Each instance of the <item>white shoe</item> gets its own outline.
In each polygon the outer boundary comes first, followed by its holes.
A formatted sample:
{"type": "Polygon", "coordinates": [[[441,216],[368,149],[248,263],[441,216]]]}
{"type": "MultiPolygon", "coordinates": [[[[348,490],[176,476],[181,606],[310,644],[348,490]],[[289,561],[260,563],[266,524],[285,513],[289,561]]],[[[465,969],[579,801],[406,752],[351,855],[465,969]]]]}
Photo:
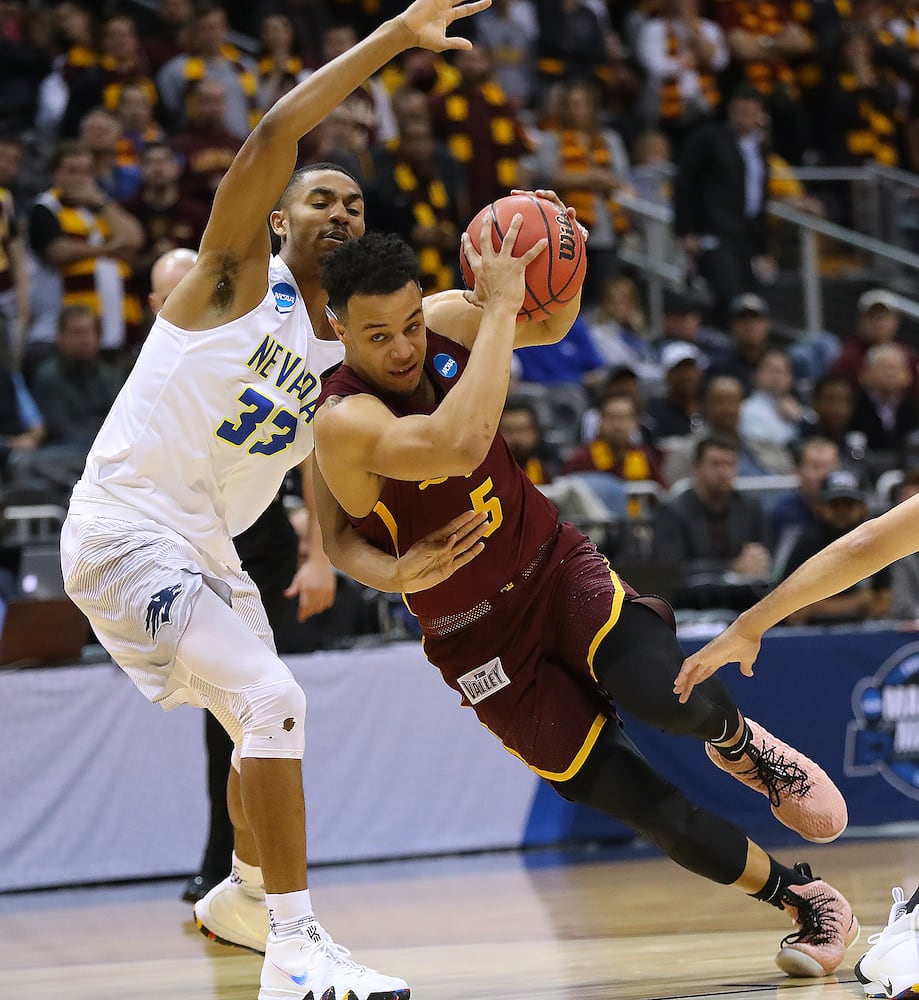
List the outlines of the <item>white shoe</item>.
{"type": "Polygon", "coordinates": [[[264,954],[269,930],[269,918],[263,892],[260,897],[245,888],[236,876],[231,874],[207,893],[194,907],[195,921],[201,932],[210,939],[222,944],[234,945],[264,954]]]}
{"type": "Polygon", "coordinates": [[[410,1000],[410,990],[404,981],[378,973],[351,960],[348,950],[336,944],[314,919],[304,920],[297,930],[280,938],[273,931],[269,934],[260,983],[259,1000],[410,1000]]]}
{"type": "Polygon", "coordinates": [[[905,897],[902,889],[897,887],[892,890],[893,904],[886,927],[879,933],[871,936],[868,940],[872,947],[855,965],[855,974],[864,987],[866,996],[891,999],[917,996],[919,992],[919,909],[907,914],[905,897]]]}

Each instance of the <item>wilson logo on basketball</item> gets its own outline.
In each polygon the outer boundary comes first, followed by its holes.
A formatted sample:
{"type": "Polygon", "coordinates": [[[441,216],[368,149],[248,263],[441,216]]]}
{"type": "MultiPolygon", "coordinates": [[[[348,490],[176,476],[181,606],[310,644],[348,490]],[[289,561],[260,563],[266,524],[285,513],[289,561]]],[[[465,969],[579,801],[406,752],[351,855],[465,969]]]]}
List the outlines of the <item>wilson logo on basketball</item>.
{"type": "Polygon", "coordinates": [[[558,242],[558,250],[557,255],[558,259],[570,261],[574,259],[576,251],[576,242],[574,229],[569,218],[566,214],[562,213],[556,216],[556,221],[559,227],[558,242]]]}

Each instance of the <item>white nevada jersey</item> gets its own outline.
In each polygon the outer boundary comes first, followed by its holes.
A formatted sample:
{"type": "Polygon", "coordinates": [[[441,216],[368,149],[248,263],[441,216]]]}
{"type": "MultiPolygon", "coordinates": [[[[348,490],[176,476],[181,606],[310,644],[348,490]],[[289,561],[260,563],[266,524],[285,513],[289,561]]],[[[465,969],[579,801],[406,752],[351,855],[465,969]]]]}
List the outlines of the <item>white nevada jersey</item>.
{"type": "Polygon", "coordinates": [[[312,423],[322,372],[343,358],[340,342],[319,340],[314,335],[303,298],[288,267],[276,255],[269,263],[269,286],[262,303],[241,318],[208,331],[183,331],[158,316],[126,383],[92,446],[82,478],[74,489],[70,509],[75,513],[153,520],[180,534],[197,548],[226,564],[239,565],[231,538],[252,524],[275,496],[287,471],[309,455],[313,447],[312,423]]]}

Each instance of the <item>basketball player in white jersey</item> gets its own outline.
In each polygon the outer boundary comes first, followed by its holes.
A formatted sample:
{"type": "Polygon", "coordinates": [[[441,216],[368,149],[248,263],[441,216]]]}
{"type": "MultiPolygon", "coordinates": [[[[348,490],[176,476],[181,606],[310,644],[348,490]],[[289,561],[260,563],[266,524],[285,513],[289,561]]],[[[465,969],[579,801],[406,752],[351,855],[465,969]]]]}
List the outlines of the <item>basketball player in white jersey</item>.
{"type": "MultiPolygon", "coordinates": [[[[311,288],[320,286],[313,259],[363,228],[360,188],[337,171],[296,175],[288,188],[300,138],[376,70],[407,48],[469,48],[469,41],[445,36],[453,21],[486,8],[490,0],[416,0],[411,6],[279,100],[249,136],[216,192],[213,209],[194,265],[161,309],[133,370],[90,452],[82,479],[75,488],[60,544],[67,592],[88,616],[100,641],[146,696],[166,709],[185,702],[208,707],[234,737],[234,775],[229,790],[241,887],[263,888],[271,922],[259,993],[260,1000],[297,1000],[333,989],[336,1000],[408,998],[407,984],[355,964],[314,918],[306,877],[305,822],[301,769],[306,698],[276,653],[263,609],[250,579],[243,573],[231,539],[253,521],[275,495],[286,471],[312,452],[312,421],[321,372],[340,359],[340,350],[322,318],[309,308],[311,288]],[[283,243],[279,256],[270,258],[267,218],[283,243]]],[[[366,548],[363,577],[393,580],[401,572],[366,548]]]]}

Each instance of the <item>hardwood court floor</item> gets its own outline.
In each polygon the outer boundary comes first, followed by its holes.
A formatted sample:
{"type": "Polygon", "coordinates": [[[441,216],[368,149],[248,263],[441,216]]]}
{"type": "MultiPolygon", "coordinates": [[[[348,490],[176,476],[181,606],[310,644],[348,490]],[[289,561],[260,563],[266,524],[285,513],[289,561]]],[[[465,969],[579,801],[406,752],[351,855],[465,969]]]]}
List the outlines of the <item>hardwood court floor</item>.
{"type": "MultiPolygon", "coordinates": [[[[853,903],[862,923],[862,935],[836,977],[808,981],[787,979],[772,964],[781,937],[791,929],[786,916],[731,889],[710,885],[649,852],[608,861],[606,852],[572,855],[567,862],[549,854],[510,854],[317,869],[310,882],[318,914],[332,935],[350,946],[358,960],[408,979],[416,1000],[668,1000],[682,997],[757,1000],[844,1000],[865,996],[851,971],[871,935],[886,922],[893,884],[912,890],[919,881],[919,847],[915,839],[890,839],[776,850],[786,864],[806,857],[820,875],[840,888],[853,903]]],[[[19,1000],[255,1000],[261,957],[208,942],[193,927],[190,907],[178,900],[179,882],[0,896],[0,999],[19,1000]]]]}

